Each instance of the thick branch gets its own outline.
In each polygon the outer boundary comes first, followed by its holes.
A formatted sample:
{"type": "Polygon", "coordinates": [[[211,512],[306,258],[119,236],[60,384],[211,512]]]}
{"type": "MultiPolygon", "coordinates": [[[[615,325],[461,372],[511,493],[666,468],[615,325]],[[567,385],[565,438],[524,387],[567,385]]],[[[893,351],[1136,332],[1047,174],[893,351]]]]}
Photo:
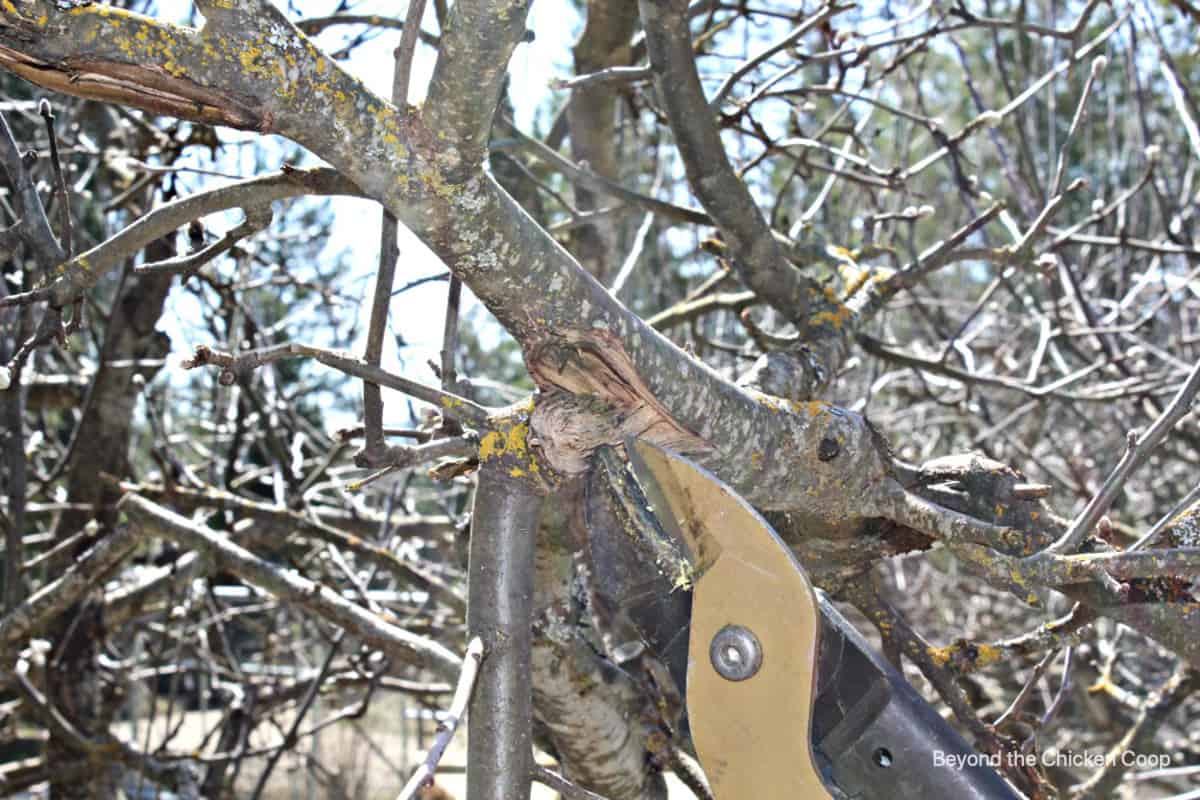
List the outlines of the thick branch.
{"type": "Polygon", "coordinates": [[[529,796],[532,761],[532,695],[529,681],[532,613],[534,545],[542,498],[526,482],[511,476],[505,458],[483,462],[475,497],[471,528],[468,627],[471,636],[481,638],[486,649],[469,718],[467,800],[490,800],[494,798],[521,798],[529,796]]]}
{"type": "Polygon", "coordinates": [[[474,172],[485,160],[488,139],[512,52],[525,33],[525,22],[529,7],[527,0],[459,0],[452,8],[425,104],[427,125],[438,133],[443,148],[438,156],[442,169],[452,171],[463,168],[474,172]]]}

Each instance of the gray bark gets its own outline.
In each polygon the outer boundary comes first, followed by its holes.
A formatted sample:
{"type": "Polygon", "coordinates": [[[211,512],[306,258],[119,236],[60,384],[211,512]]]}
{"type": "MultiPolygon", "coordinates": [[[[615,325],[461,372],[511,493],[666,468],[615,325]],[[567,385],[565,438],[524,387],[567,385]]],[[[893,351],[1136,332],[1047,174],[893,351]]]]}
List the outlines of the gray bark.
{"type": "Polygon", "coordinates": [[[511,467],[502,460],[483,462],[472,515],[469,562],[468,623],[469,636],[482,639],[485,650],[469,712],[467,784],[468,800],[529,797],[532,766],[532,696],[530,669],[534,548],[542,497],[525,482],[508,475],[511,467]]]}

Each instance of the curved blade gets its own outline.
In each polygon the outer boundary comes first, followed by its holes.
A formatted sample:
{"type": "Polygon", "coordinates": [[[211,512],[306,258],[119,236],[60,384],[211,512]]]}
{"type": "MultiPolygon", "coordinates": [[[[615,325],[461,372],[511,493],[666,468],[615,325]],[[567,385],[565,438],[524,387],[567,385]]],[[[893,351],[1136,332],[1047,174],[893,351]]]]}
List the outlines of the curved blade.
{"type": "Polygon", "coordinates": [[[687,685],[687,707],[696,748],[717,800],[753,797],[764,800],[831,797],[822,780],[812,752],[811,731],[820,616],[814,591],[793,555],[759,514],[720,480],[684,457],[639,440],[625,445],[633,468],[662,527],[677,540],[688,563],[693,593],[687,685]],[[710,646],[717,632],[732,624],[750,630],[761,646],[762,665],[751,678],[734,682],[720,676],[710,658],[710,646]]]}
{"type": "Polygon", "coordinates": [[[666,689],[680,701],[672,709],[681,712],[685,690],[688,653],[688,628],[691,610],[691,592],[679,583],[691,572],[673,537],[664,531],[659,520],[648,510],[650,505],[639,483],[630,472],[625,455],[605,446],[593,454],[594,462],[585,482],[584,513],[594,592],[592,600],[607,621],[610,636],[626,621],[632,625],[638,637],[666,668],[672,682],[666,689]]]}

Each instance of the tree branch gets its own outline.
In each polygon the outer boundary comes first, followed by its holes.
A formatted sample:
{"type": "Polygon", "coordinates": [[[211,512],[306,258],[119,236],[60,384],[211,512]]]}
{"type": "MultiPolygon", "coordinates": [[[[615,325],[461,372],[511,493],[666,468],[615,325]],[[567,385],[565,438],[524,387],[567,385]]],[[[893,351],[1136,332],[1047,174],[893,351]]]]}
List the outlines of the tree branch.
{"type": "MultiPolygon", "coordinates": [[[[683,161],[691,188],[723,234],[730,258],[748,287],[789,319],[804,323],[823,297],[790,263],[783,248],[776,242],[747,188],[732,169],[697,72],[688,23],[686,0],[642,0],[640,6],[655,83],[683,161]]],[[[832,10],[828,5],[817,16],[828,16],[832,10]]]]}
{"type": "Polygon", "coordinates": [[[454,4],[443,36],[438,59],[429,87],[425,104],[425,121],[431,130],[437,131],[442,148],[438,156],[442,171],[473,173],[486,159],[488,139],[512,52],[525,34],[525,23],[529,8],[529,0],[460,0],[454,4]]]}
{"type": "Polygon", "coordinates": [[[437,733],[425,757],[395,800],[416,800],[421,789],[433,782],[437,767],[446,749],[452,740],[467,709],[467,705],[473,693],[481,662],[484,657],[484,647],[482,639],[476,637],[471,639],[464,656],[462,670],[452,700],[445,717],[439,721],[437,733]]]}
{"type": "Polygon", "coordinates": [[[461,663],[458,657],[438,643],[415,635],[399,626],[399,621],[389,614],[379,615],[352,603],[333,590],[289,570],[285,570],[262,559],[213,531],[195,524],[171,511],[134,494],[127,494],[118,506],[139,533],[157,535],[201,552],[219,566],[270,592],[283,601],[293,603],[346,629],[359,639],[382,650],[398,661],[428,668],[443,679],[453,679],[459,674],[461,663]]]}
{"type": "Polygon", "coordinates": [[[511,476],[506,458],[483,461],[476,492],[471,523],[468,628],[471,636],[481,638],[486,650],[470,712],[467,769],[467,800],[528,797],[532,763],[532,694],[529,680],[532,614],[534,544],[543,497],[526,481],[511,476]]]}
{"type": "Polygon", "coordinates": [[[285,359],[300,357],[310,358],[344,373],[415,397],[433,405],[447,416],[478,427],[484,426],[490,418],[488,410],[472,401],[449,392],[424,385],[382,370],[350,355],[296,343],[288,343],[234,354],[198,345],[192,358],[183,364],[185,370],[207,365],[215,365],[222,368],[220,381],[228,385],[234,381],[237,372],[252,370],[269,363],[285,359]]]}

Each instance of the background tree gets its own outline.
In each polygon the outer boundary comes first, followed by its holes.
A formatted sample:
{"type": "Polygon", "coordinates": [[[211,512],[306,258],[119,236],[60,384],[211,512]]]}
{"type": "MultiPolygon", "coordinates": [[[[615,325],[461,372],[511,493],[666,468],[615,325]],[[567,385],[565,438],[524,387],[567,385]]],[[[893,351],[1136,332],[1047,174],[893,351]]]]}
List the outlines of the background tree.
{"type": "MultiPolygon", "coordinates": [[[[49,779],[55,796],[109,797],[132,780],[215,797],[244,781],[258,795],[283,757],[320,728],[304,721],[321,694],[343,692],[353,718],[383,692],[443,695],[460,676],[465,641],[481,642],[468,766],[470,797],[524,797],[531,779],[562,781],[531,762],[531,737],[573,783],[612,798],[664,797],[667,771],[705,797],[673,688],[624,620],[632,603],[613,568],[641,561],[605,506],[603,461],[631,434],[689,453],[764,511],[822,589],[859,612],[886,655],[930,693],[981,750],[1165,751],[1178,769],[1131,773],[1125,764],[1012,771],[1007,777],[1029,796],[1111,797],[1125,781],[1179,793],[1200,773],[1194,693],[1199,662],[1195,461],[1197,206],[1196,9],[1185,3],[931,3],[909,8],[596,0],[585,4],[570,77],[551,84],[544,136],[515,122],[507,64],[526,34],[527,3],[509,0],[414,1],[401,21],[342,5],[322,17],[253,0],[197,3],[202,20],[187,28],[112,6],[17,0],[0,8],[0,66],[41,88],[97,102],[38,106],[28,85],[12,83],[0,145],[6,176],[5,283],[5,615],[0,623],[8,717],[49,731],[44,754],[4,769],[10,791],[49,779]],[[442,354],[426,384],[381,368],[393,297],[429,275],[397,275],[396,224],[418,235],[450,272],[442,354]],[[359,340],[342,315],[355,298],[321,248],[324,226],[347,224],[296,198],[336,194],[368,197],[383,206],[381,257],[363,310],[363,357],[335,350],[359,340]],[[199,751],[115,736],[148,680],[213,687],[220,712],[199,751]],[[338,60],[379,33],[398,39],[391,102],[369,92],[338,60]],[[182,193],[180,159],[234,141],[258,150],[239,181],[207,180],[182,193]],[[169,306],[207,331],[186,379],[160,370],[172,344],[157,329],[169,306]],[[362,382],[361,422],[335,434],[335,404],[347,396],[331,373],[362,382]],[[417,47],[437,51],[423,104],[409,105],[417,47]],[[267,133],[295,143],[279,171],[266,170],[267,133]],[[385,409],[381,388],[403,391],[425,405],[385,409]],[[199,223],[233,208],[244,217],[220,234],[199,223]],[[504,330],[459,308],[465,287],[504,330]],[[267,747],[253,736],[273,724],[280,737],[267,747]],[[351,29],[334,47],[308,38],[351,29]]],[[[332,796],[341,778],[312,756],[303,765],[332,796]]]]}

